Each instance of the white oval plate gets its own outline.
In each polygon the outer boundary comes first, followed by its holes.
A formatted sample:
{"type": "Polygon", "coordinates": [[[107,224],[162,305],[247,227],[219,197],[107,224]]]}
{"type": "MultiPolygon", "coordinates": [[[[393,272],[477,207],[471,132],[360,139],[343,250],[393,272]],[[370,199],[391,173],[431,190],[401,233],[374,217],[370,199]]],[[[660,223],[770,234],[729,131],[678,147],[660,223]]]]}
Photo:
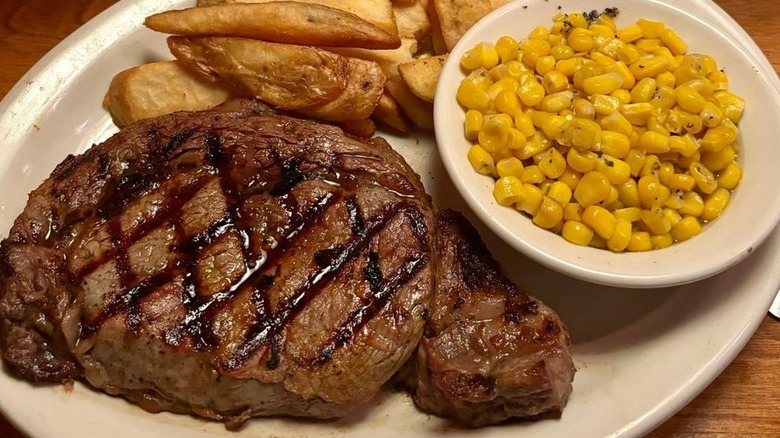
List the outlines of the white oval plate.
{"type": "MultiPolygon", "coordinates": [[[[519,433],[528,438],[558,436],[635,436],[648,432],[690,401],[723,370],[746,343],[763,318],[780,281],[780,233],[774,232],[765,244],[741,264],[709,280],[675,288],[651,290],[630,290],[602,287],[577,281],[550,271],[521,256],[483,229],[486,241],[508,272],[525,289],[536,293],[560,313],[572,332],[577,370],[572,397],[560,420],[519,423],[472,430],[460,429],[446,421],[418,412],[406,395],[383,391],[367,406],[339,421],[326,422],[277,418],[252,420],[239,432],[227,432],[222,425],[175,414],[149,414],[123,400],[99,393],[77,383],[71,392],[62,387],[35,387],[0,371],[0,409],[25,432],[34,437],[237,437],[262,436],[289,437],[334,435],[358,437],[427,437],[440,435],[492,437],[519,433]]],[[[78,153],[116,131],[100,104],[113,74],[125,68],[152,60],[169,59],[163,36],[142,28],[143,17],[157,11],[190,5],[194,2],[179,0],[126,0],[115,5],[70,36],[45,57],[13,88],[0,105],[0,229],[4,235],[25,204],[28,192],[35,188],[68,153],[78,153]]],[[[404,138],[385,135],[419,173],[437,204],[467,210],[445,173],[431,136],[411,136],[404,138]]],[[[700,13],[727,24],[709,2],[698,1],[700,13]]]]}

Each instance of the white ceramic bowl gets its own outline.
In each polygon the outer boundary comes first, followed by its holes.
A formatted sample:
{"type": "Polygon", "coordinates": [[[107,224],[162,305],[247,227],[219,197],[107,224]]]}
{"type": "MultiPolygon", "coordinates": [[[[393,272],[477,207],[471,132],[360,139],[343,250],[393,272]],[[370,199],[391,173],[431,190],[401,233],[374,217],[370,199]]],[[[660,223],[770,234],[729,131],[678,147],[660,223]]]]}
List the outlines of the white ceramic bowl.
{"type": "Polygon", "coordinates": [[[692,282],[717,274],[746,258],[764,241],[780,220],[780,196],[776,193],[780,185],[780,145],[780,81],[761,51],[743,30],[724,13],[718,22],[703,22],[694,14],[697,7],[718,8],[707,1],[685,2],[685,8],[677,7],[673,1],[628,0],[588,1],[587,10],[603,10],[608,7],[618,7],[620,11],[616,21],[619,28],[632,24],[640,17],[663,21],[678,32],[688,44],[688,51],[712,54],[730,77],[730,90],[746,98],[747,106],[739,125],[741,134],[737,141],[743,146],[737,160],[744,169],[744,176],[724,214],[706,226],[700,235],[665,249],[639,253],[619,253],[574,245],[555,234],[535,226],[530,219],[511,208],[499,206],[492,195],[493,179],[474,172],[466,157],[470,144],[463,136],[464,111],[455,98],[457,87],[465,76],[459,65],[462,54],[481,41],[495,42],[500,36],[510,35],[518,39],[525,38],[530,30],[539,25],[550,26],[555,11],[582,12],[586,5],[576,0],[529,0],[511,2],[482,19],[458,43],[449,56],[438,84],[435,105],[435,129],[440,155],[450,177],[475,214],[499,236],[520,252],[542,264],[567,275],[599,284],[636,288],[664,287],[692,282]]]}

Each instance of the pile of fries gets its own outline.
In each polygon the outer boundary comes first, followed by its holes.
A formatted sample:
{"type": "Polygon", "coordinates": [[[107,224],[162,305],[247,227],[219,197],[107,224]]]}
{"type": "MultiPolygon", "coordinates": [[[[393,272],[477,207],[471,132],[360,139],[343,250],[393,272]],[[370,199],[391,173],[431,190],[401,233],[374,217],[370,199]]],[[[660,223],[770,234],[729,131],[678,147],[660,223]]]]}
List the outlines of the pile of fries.
{"type": "Polygon", "coordinates": [[[425,130],[433,129],[432,105],[437,81],[448,52],[468,29],[482,17],[508,0],[198,0],[197,6],[181,10],[170,10],[147,17],[144,24],[150,29],[169,34],[168,45],[175,60],[155,62],[130,68],[114,76],[104,103],[119,127],[143,119],[182,110],[201,110],[215,106],[234,96],[253,97],[283,111],[337,124],[353,134],[368,136],[373,134],[376,121],[402,132],[409,132],[415,127],[425,130]]]}

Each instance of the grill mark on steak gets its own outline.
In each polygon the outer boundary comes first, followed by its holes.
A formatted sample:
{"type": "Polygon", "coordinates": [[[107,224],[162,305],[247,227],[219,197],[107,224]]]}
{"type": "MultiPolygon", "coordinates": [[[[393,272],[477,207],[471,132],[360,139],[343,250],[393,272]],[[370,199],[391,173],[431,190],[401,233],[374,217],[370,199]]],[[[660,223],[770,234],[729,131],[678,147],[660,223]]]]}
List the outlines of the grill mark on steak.
{"type": "MultiPolygon", "coordinates": [[[[271,357],[267,364],[269,368],[273,368],[278,362],[278,353],[275,349],[281,332],[287,325],[339,272],[359,255],[373,238],[386,227],[389,222],[399,214],[415,210],[415,206],[408,202],[397,202],[385,206],[383,212],[368,220],[365,227],[336,254],[329,265],[323,267],[308,278],[304,285],[296,290],[291,297],[275,315],[257,320],[255,324],[251,327],[245,340],[237,349],[235,353],[223,365],[228,369],[235,369],[242,365],[254,352],[267,342],[271,341],[271,357]]],[[[411,273],[403,278],[399,285],[403,284],[411,278],[411,273]]],[[[424,260],[420,260],[422,267],[427,263],[427,256],[424,260]]],[[[355,318],[349,317],[348,322],[355,318]]]]}
{"type": "MultiPolygon", "coordinates": [[[[416,253],[391,275],[387,282],[382,282],[381,273],[378,269],[378,264],[372,267],[370,263],[363,272],[371,286],[372,294],[370,299],[352,313],[347,319],[331,336],[328,342],[321,348],[320,352],[312,362],[312,366],[322,365],[330,361],[334,352],[351,341],[356,333],[378,313],[391,299],[396,291],[407,282],[428,263],[428,256],[423,253],[416,253]],[[379,278],[373,277],[378,274],[379,278]]],[[[374,256],[375,263],[378,263],[378,257],[374,256]]]]}

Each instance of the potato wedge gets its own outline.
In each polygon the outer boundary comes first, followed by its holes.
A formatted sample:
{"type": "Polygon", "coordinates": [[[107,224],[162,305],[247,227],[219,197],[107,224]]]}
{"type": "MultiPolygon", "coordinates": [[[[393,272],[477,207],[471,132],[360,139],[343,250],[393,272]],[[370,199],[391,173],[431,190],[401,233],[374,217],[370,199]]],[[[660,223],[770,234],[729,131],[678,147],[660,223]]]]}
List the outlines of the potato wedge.
{"type": "Polygon", "coordinates": [[[426,8],[431,25],[431,44],[435,55],[443,54],[449,52],[445,43],[438,14],[437,14],[433,3],[431,0],[426,8]]]}
{"type": "Polygon", "coordinates": [[[155,117],[183,110],[204,110],[222,103],[232,96],[227,89],[208,82],[186,70],[175,61],[163,61],[136,66],[123,71],[113,78],[104,100],[104,105],[111,115],[116,125],[121,128],[138,120],[155,117]]]}
{"type": "Polygon", "coordinates": [[[490,0],[433,0],[433,4],[437,14],[441,27],[443,39],[448,51],[451,51],[459,39],[478,21],[487,14],[492,11],[490,0]]]}
{"type": "Polygon", "coordinates": [[[334,100],[325,104],[299,110],[297,113],[318,119],[335,122],[342,122],[369,118],[374,111],[384,89],[386,78],[379,65],[375,62],[352,58],[346,58],[348,62],[348,69],[347,86],[341,95],[334,100]]]}
{"type": "Polygon", "coordinates": [[[270,3],[248,4],[228,3],[197,7],[180,10],[171,10],[152,15],[146,18],[145,25],[151,29],[160,32],[190,36],[199,35],[234,36],[251,38],[273,42],[307,45],[341,47],[358,47],[374,49],[389,49],[398,48],[401,42],[398,37],[350,13],[322,5],[301,3],[289,1],[279,1],[270,3]]]}
{"type": "Polygon", "coordinates": [[[421,3],[416,1],[408,5],[395,4],[391,6],[396,19],[398,30],[398,34],[400,38],[413,38],[418,40],[422,40],[430,34],[431,24],[426,11],[421,3]]]}
{"type": "MultiPolygon", "coordinates": [[[[351,13],[387,31],[394,35],[398,35],[398,30],[394,16],[392,5],[390,0],[295,0],[301,3],[312,4],[317,4],[330,7],[351,13]]],[[[266,3],[280,0],[206,0],[209,1],[218,1],[228,3],[266,3]]]]}
{"type": "Polygon", "coordinates": [[[371,50],[355,48],[328,48],[326,49],[341,55],[348,57],[362,59],[375,62],[381,67],[384,74],[389,77],[397,74],[397,65],[412,60],[415,53],[416,53],[418,44],[416,39],[402,39],[402,44],[400,48],[389,50],[371,50]]]}
{"type": "Polygon", "coordinates": [[[225,85],[239,95],[256,98],[277,108],[288,110],[294,110],[330,102],[342,94],[347,85],[349,64],[347,59],[339,55],[313,47],[271,43],[246,38],[228,37],[193,37],[173,36],[168,38],[168,44],[172,54],[185,66],[205,78],[225,85]]]}
{"type": "Polygon", "coordinates": [[[411,92],[399,75],[388,78],[386,87],[391,96],[396,100],[406,116],[418,127],[425,130],[433,130],[433,105],[419,98],[411,92]]]}
{"type": "Polygon", "coordinates": [[[412,93],[418,97],[428,102],[433,102],[437,84],[447,55],[438,55],[440,56],[422,58],[412,61],[400,64],[398,68],[401,77],[412,93]]]}
{"type": "Polygon", "coordinates": [[[385,90],[377,105],[372,117],[379,122],[387,126],[403,133],[409,133],[411,128],[402,113],[400,108],[394,98],[385,90]]]}
{"type": "Polygon", "coordinates": [[[345,132],[349,134],[361,137],[370,138],[375,134],[376,126],[372,119],[368,118],[369,119],[354,120],[337,123],[337,126],[341,128],[345,132]]]}

